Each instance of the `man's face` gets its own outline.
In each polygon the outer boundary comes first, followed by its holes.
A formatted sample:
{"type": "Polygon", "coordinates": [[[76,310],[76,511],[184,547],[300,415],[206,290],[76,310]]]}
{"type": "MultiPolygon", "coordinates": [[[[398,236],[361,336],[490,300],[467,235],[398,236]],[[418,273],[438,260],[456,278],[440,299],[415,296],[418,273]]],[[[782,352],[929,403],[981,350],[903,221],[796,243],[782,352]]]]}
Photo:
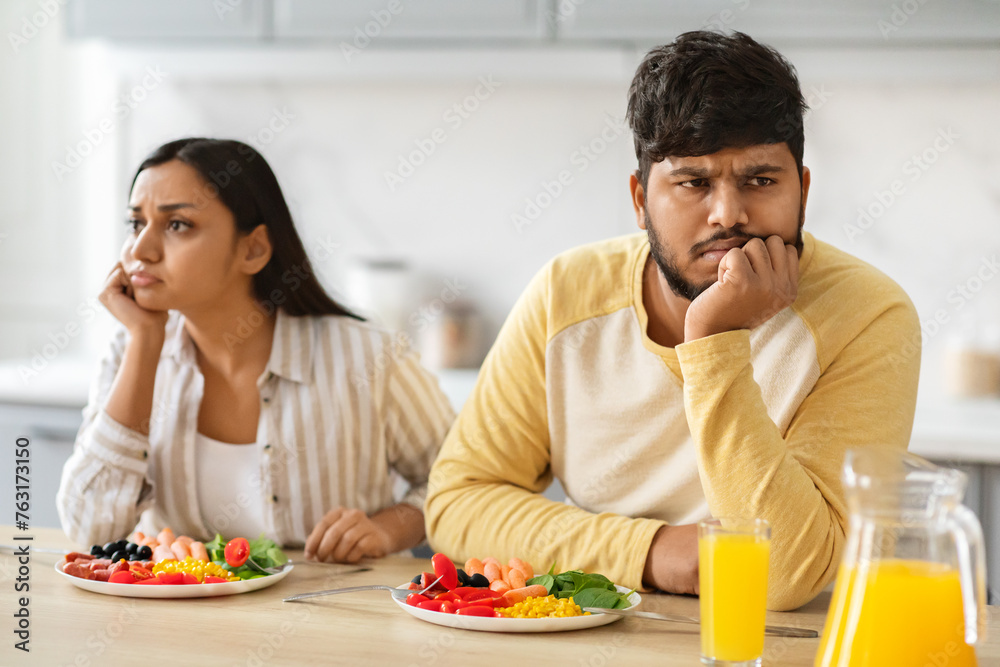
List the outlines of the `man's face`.
{"type": "Polygon", "coordinates": [[[667,158],[652,165],[647,186],[643,192],[641,208],[633,186],[633,199],[640,215],[639,226],[647,231],[653,256],[673,293],[692,301],[717,280],[719,262],[729,249],[742,246],[752,238],[777,235],[801,252],[804,212],[809,183],[809,171],[804,167],[801,183],[793,156],[784,142],[726,149],[703,156],[667,158]]]}

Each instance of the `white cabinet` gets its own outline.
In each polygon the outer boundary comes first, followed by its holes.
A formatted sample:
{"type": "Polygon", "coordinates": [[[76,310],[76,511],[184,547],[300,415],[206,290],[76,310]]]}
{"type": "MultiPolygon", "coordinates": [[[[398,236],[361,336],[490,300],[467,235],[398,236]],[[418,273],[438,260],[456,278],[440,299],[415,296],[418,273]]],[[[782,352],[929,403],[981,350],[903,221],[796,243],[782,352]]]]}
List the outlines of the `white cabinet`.
{"type": "Polygon", "coordinates": [[[491,0],[487,2],[469,3],[462,0],[353,0],[349,2],[329,2],[324,0],[152,0],[69,0],[68,32],[71,37],[90,37],[124,41],[181,39],[188,42],[218,39],[265,40],[351,40],[357,36],[365,47],[372,39],[399,40],[537,39],[547,36],[545,16],[550,0],[491,0]]]}
{"type": "Polygon", "coordinates": [[[350,2],[325,2],[314,0],[274,0],[274,35],[276,39],[323,38],[358,42],[367,45],[371,40],[456,39],[488,38],[507,39],[536,39],[545,36],[544,9],[548,7],[548,0],[494,0],[472,3],[461,0],[357,0],[350,2]]]}
{"type": "Polygon", "coordinates": [[[442,40],[481,46],[483,39],[498,45],[529,41],[539,44],[554,40],[567,43],[591,42],[645,46],[669,42],[679,33],[699,29],[746,32],[761,41],[785,46],[969,46],[994,47],[1000,38],[1000,4],[994,0],[952,0],[943,3],[926,0],[623,0],[491,0],[484,2],[449,0],[226,0],[69,0],[68,33],[75,37],[98,37],[120,41],[181,39],[188,42],[220,39],[353,42],[358,49],[378,40],[383,46],[395,42],[440,46],[442,40]]]}
{"type": "Polygon", "coordinates": [[[986,551],[988,592],[990,604],[1000,604],[1000,465],[992,464],[978,464],[959,461],[935,460],[938,465],[957,469],[968,475],[968,484],[963,504],[975,512],[982,526],[986,551]]]}
{"type": "Polygon", "coordinates": [[[959,46],[975,41],[986,47],[1000,38],[1000,3],[989,0],[952,0],[946,3],[923,0],[845,0],[838,2],[822,0],[627,0],[554,0],[553,19],[558,40],[617,40],[645,44],[670,42],[679,33],[700,29],[747,32],[757,40],[785,45],[822,46],[901,45],[914,43],[959,46]]]}
{"type": "Polygon", "coordinates": [[[70,37],[89,38],[103,38],[122,41],[159,40],[256,39],[266,35],[270,22],[264,12],[268,5],[262,0],[171,0],[167,2],[160,0],[69,0],[67,30],[70,37]]]}
{"type": "Polygon", "coordinates": [[[984,511],[979,514],[983,529],[986,544],[987,574],[990,603],[995,605],[1000,603],[1000,466],[982,466],[981,505],[984,511]]]}
{"type": "MultiPolygon", "coordinates": [[[[81,408],[0,403],[0,474],[5,500],[10,503],[14,498],[15,474],[15,445],[19,438],[28,438],[30,491],[29,525],[33,527],[60,527],[55,501],[63,465],[71,454],[77,431],[82,421],[81,408]]],[[[12,511],[7,520],[13,522],[14,516],[12,511]]]]}

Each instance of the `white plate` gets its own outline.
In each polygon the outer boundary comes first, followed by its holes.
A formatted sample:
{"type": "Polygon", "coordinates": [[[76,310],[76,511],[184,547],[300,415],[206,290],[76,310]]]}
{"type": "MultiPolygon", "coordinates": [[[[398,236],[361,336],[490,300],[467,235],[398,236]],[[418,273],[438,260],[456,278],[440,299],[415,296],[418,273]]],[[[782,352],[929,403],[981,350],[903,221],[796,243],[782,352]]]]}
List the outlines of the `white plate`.
{"type": "MultiPolygon", "coordinates": [[[[615,622],[623,617],[616,615],[595,613],[583,616],[555,618],[529,619],[464,616],[421,609],[407,604],[404,600],[393,599],[397,605],[416,618],[435,624],[454,628],[479,631],[520,633],[569,631],[595,627],[615,622]]],[[[629,597],[630,604],[629,609],[633,609],[641,603],[641,596],[633,591],[629,597]]],[[[627,593],[631,590],[617,585],[617,590],[622,593],[627,593]]],[[[399,588],[409,586],[408,582],[399,588]]]]}
{"type": "Polygon", "coordinates": [[[286,577],[295,566],[289,566],[279,573],[253,579],[225,583],[178,585],[143,585],[110,583],[84,579],[66,574],[62,569],[65,564],[65,558],[55,565],[55,570],[73,585],[84,590],[102,594],[138,598],[191,598],[229,595],[249,592],[269,587],[286,577]]]}

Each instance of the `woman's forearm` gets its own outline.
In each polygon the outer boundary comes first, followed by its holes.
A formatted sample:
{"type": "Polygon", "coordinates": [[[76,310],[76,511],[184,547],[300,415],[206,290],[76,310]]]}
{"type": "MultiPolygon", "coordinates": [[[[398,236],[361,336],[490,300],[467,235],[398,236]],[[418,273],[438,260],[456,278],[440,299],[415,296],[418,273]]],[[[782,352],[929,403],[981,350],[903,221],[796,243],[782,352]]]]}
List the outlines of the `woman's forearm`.
{"type": "Polygon", "coordinates": [[[127,344],[123,358],[105,406],[105,411],[114,421],[148,436],[151,416],[156,371],[164,339],[163,332],[133,337],[127,344]]]}
{"type": "Polygon", "coordinates": [[[399,503],[378,512],[371,516],[371,520],[379,526],[389,539],[390,543],[389,553],[393,553],[414,547],[421,543],[425,537],[424,516],[421,510],[407,503],[399,503]]]}

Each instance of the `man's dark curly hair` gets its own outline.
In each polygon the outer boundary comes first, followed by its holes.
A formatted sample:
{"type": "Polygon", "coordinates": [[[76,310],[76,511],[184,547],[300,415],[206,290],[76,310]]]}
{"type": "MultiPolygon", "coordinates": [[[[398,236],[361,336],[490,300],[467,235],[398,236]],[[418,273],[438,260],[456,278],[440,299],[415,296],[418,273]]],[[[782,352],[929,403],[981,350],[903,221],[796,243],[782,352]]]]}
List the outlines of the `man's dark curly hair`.
{"type": "Polygon", "coordinates": [[[634,135],[639,181],[647,188],[651,165],[666,158],[705,155],[727,148],[785,142],[794,158],[801,178],[804,143],[803,114],[806,108],[794,67],[778,52],[739,32],[728,35],[710,31],[694,31],[682,34],[671,44],[656,47],[647,54],[637,69],[628,93],[627,119],[634,135]]]}

